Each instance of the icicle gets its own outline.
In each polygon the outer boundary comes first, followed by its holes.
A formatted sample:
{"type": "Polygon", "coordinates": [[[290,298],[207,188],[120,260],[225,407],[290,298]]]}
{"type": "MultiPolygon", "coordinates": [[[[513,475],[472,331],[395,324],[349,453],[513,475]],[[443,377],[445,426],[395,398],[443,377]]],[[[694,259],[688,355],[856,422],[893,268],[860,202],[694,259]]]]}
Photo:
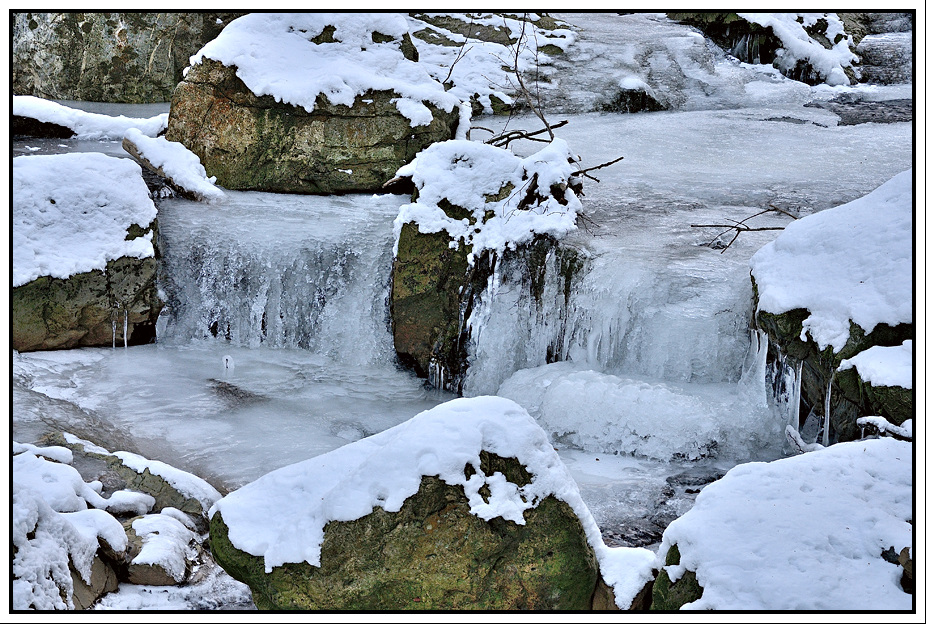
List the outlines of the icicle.
{"type": "Polygon", "coordinates": [[[800,412],[802,381],[802,372],[803,360],[798,360],[795,375],[794,388],[791,408],[792,414],[791,419],[791,423],[795,430],[800,430],[800,412]]]}
{"type": "Polygon", "coordinates": [[[112,328],[112,348],[115,349],[116,347],[116,326],[117,328],[116,319],[116,309],[114,308],[111,314],[112,328]]]}
{"type": "Polygon", "coordinates": [[[123,332],[123,338],[124,348],[127,348],[128,344],[127,345],[128,337],[128,317],[127,308],[124,308],[123,332]]]}
{"type": "Polygon", "coordinates": [[[835,375],[833,372],[828,382],[825,399],[825,407],[823,431],[823,436],[822,440],[823,446],[829,446],[830,442],[829,429],[830,431],[830,412],[831,394],[832,386],[835,375]]]}

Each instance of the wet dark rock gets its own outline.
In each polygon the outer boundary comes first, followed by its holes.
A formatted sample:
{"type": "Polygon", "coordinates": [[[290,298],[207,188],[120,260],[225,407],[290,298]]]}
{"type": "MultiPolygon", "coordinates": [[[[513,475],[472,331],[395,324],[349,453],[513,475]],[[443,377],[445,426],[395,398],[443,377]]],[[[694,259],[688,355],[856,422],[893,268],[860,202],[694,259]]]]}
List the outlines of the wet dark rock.
{"type": "Polygon", "coordinates": [[[909,99],[903,99],[879,101],[864,101],[847,94],[829,101],[808,103],[804,106],[826,109],[835,113],[839,116],[838,125],[856,125],[866,123],[890,123],[907,122],[913,120],[913,101],[909,99]]]}
{"type": "Polygon", "coordinates": [[[20,115],[12,115],[10,132],[14,141],[29,138],[58,138],[65,139],[73,137],[75,133],[71,128],[50,122],[40,121],[34,118],[20,115]]]}

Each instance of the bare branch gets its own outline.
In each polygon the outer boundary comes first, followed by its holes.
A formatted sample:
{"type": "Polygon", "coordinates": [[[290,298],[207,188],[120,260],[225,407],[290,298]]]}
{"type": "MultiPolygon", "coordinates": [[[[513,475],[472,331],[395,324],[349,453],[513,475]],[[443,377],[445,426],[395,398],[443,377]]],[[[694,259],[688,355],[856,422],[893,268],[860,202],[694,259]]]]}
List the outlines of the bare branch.
{"type": "Polygon", "coordinates": [[[772,212],[778,213],[797,219],[795,216],[770,204],[770,208],[763,210],[738,221],[730,220],[733,224],[690,224],[690,227],[697,228],[725,228],[720,233],[711,240],[710,244],[712,244],[726,234],[732,231],[736,232],[730,242],[724,246],[723,253],[729,248],[742,232],[750,232],[780,230],[786,229],[780,226],[756,227],[752,227],[746,224],[747,221],[758,216],[772,212]]]}

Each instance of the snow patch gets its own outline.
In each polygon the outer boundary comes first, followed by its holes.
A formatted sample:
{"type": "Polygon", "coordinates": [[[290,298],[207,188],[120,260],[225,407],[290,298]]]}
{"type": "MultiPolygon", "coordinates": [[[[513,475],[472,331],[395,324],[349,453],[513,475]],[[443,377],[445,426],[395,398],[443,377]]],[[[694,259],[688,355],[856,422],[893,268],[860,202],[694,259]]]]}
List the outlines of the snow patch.
{"type": "Polygon", "coordinates": [[[65,279],[75,274],[105,268],[108,261],[121,257],[147,258],[155,256],[151,234],[125,241],[127,232],[132,223],[146,228],[158,215],[141,175],[141,167],[131,160],[111,157],[98,153],[72,153],[46,156],[22,156],[13,159],[13,287],[20,286],[44,275],[65,279]]]}
{"type": "Polygon", "coordinates": [[[87,112],[67,107],[55,102],[32,96],[23,96],[13,95],[12,114],[32,118],[44,122],[57,124],[71,129],[75,134],[77,139],[121,139],[126,131],[133,128],[147,136],[154,137],[167,128],[169,113],[163,113],[152,118],[132,118],[121,115],[115,117],[107,115],[87,112]]]}
{"type": "Polygon", "coordinates": [[[397,171],[396,177],[410,177],[420,192],[416,202],[402,206],[394,223],[395,244],[394,253],[398,252],[398,240],[404,223],[415,223],[421,233],[447,232],[456,244],[472,245],[468,259],[471,265],[483,251],[492,250],[499,254],[544,233],[558,239],[577,228],[577,216],[582,210],[581,203],[567,182],[576,169],[573,163],[577,160],[565,141],[555,138],[551,143],[533,155],[522,159],[504,149],[477,142],[454,140],[437,143],[418,154],[414,160],[397,171]],[[438,205],[443,199],[472,213],[473,218],[454,219],[448,216],[438,205]],[[535,178],[538,202],[519,207],[527,198],[535,178]],[[563,204],[549,195],[550,187],[563,187],[563,204]],[[507,187],[512,189],[508,195],[496,201],[490,201],[487,196],[494,196],[507,187]]]}
{"type": "Polygon", "coordinates": [[[841,362],[837,370],[842,371],[854,367],[863,381],[867,381],[873,386],[896,386],[913,390],[913,351],[912,340],[906,340],[899,346],[888,347],[880,346],[872,347],[856,355],[841,362]]]}
{"type": "Polygon", "coordinates": [[[270,95],[278,101],[314,111],[317,96],[325,95],[332,104],[351,106],[356,98],[370,91],[393,91],[400,96],[396,103],[399,110],[414,126],[428,125],[433,116],[423,103],[427,102],[449,113],[461,100],[445,91],[442,85],[430,76],[425,66],[405,58],[400,48],[401,39],[408,33],[408,23],[402,14],[372,13],[252,13],[235,19],[212,41],[189,60],[192,66],[208,58],[236,68],[236,74],[256,96],[270,95]],[[317,44],[312,42],[328,26],[334,26],[334,42],[317,44]],[[373,32],[393,37],[392,42],[374,43],[373,32]]]}
{"type": "Polygon", "coordinates": [[[912,544],[913,485],[912,444],[887,438],[837,444],[812,452],[768,463],[753,462],[734,467],[723,478],[705,487],[696,499],[694,507],[667,527],[657,556],[664,561],[670,547],[677,544],[681,555],[680,565],[665,568],[675,580],[687,569],[695,573],[704,592],[701,598],[682,607],[694,610],[911,610],[913,598],[901,590],[899,566],[883,560],[880,553],[893,547],[896,553],[912,544]]]}

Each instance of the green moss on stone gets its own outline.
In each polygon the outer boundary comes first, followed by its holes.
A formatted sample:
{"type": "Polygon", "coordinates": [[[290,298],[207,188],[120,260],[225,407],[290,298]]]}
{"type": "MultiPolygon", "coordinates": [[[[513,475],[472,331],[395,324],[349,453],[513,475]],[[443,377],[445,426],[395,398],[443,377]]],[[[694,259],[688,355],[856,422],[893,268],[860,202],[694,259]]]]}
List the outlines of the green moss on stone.
{"type": "MultiPolygon", "coordinates": [[[[661,569],[653,585],[651,610],[660,611],[677,611],[684,605],[699,599],[703,594],[703,589],[698,582],[695,573],[687,571],[675,582],[670,581],[666,569],[661,569]]],[[[672,545],[667,553],[665,567],[676,565],[680,564],[680,554],[677,545],[672,545]]]]}
{"type": "MultiPolygon", "coordinates": [[[[505,609],[589,609],[598,574],[597,564],[577,517],[568,505],[550,496],[533,509],[525,511],[525,525],[499,519],[485,522],[472,514],[461,486],[450,486],[435,477],[423,477],[418,491],[393,514],[375,506],[372,512],[352,522],[329,522],[325,528],[319,569],[306,563],[281,565],[266,574],[262,560],[232,548],[220,512],[212,518],[211,535],[214,559],[234,577],[250,585],[258,608],[321,610],[505,609]]],[[[518,463],[495,457],[489,463],[518,463]]],[[[506,474],[518,470],[508,466],[500,469],[506,474]]]]}

